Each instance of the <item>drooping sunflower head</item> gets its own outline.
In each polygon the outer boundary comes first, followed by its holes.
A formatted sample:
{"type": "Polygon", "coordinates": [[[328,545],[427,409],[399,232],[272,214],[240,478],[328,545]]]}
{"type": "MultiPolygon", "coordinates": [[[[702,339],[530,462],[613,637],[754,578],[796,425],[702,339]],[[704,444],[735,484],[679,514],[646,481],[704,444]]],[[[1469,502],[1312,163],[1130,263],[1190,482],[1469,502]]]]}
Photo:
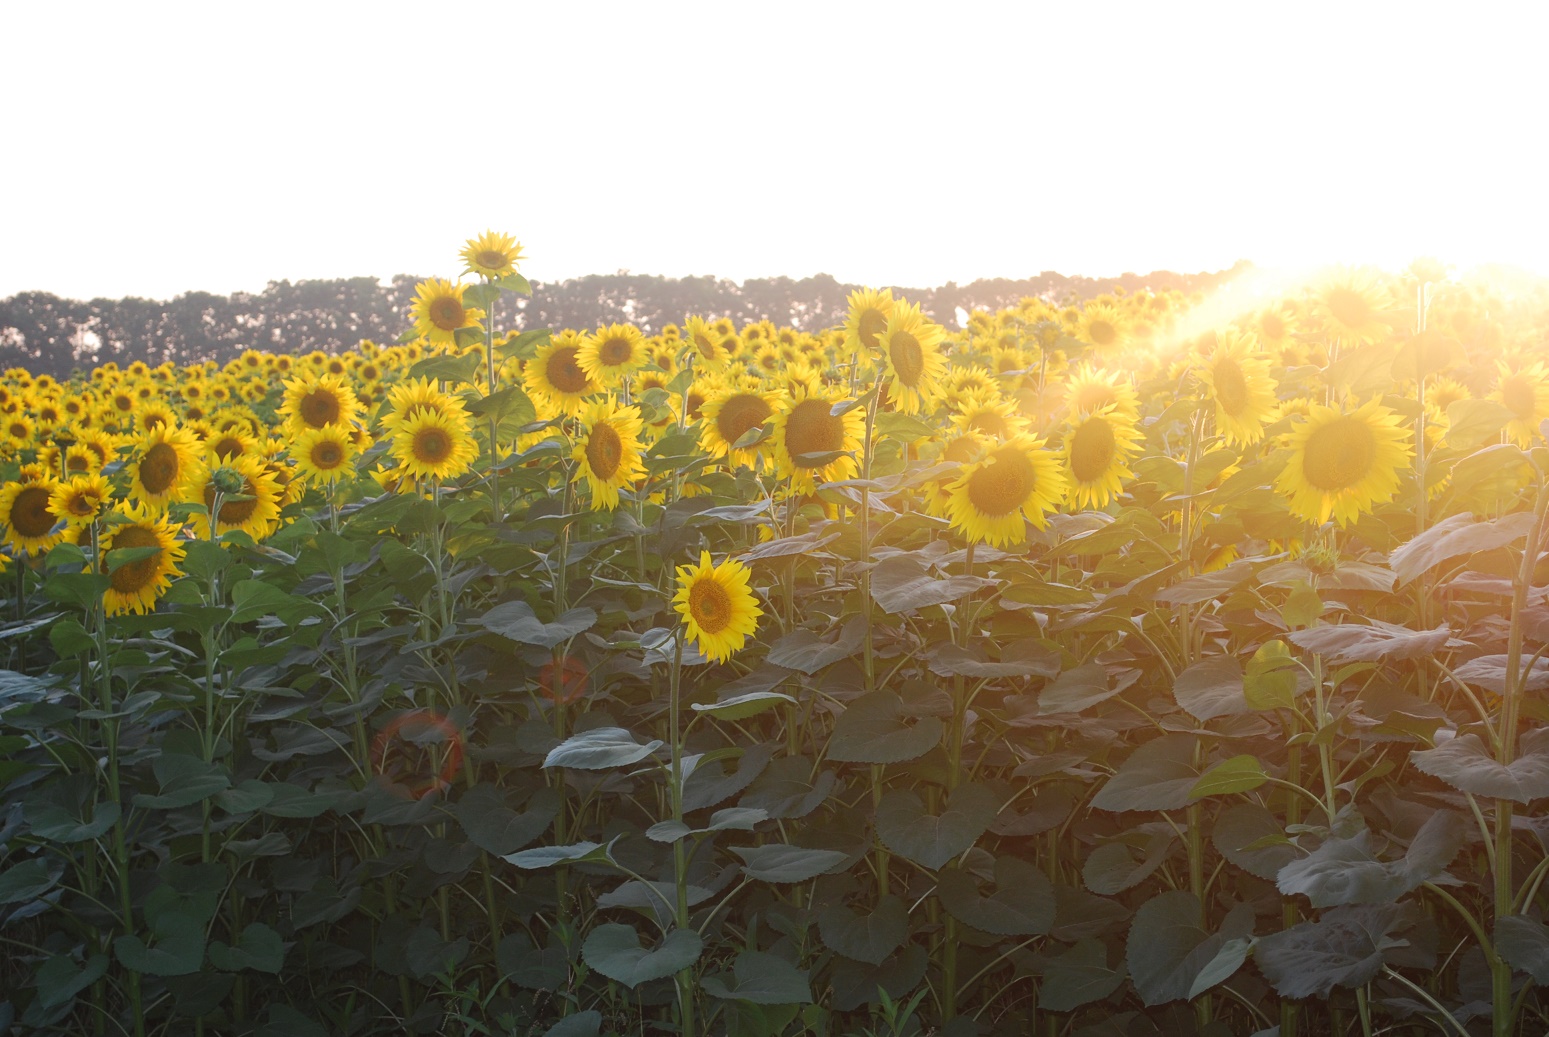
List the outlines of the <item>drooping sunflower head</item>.
{"type": "Polygon", "coordinates": [[[1067,482],[1055,453],[1044,448],[1042,440],[1026,435],[1018,435],[986,451],[982,458],[965,466],[957,479],[948,488],[947,513],[953,527],[973,543],[986,542],[996,546],[1006,546],[1026,540],[1026,519],[1042,530],[1047,524],[1046,514],[1058,508],[1068,492],[1067,482]]]}
{"type": "Polygon", "coordinates": [[[452,417],[433,411],[423,411],[400,424],[392,436],[391,453],[405,473],[416,478],[454,479],[468,472],[477,456],[477,446],[468,428],[466,419],[452,417]]]}
{"type": "Polygon", "coordinates": [[[574,447],[573,456],[578,465],[576,477],[589,485],[593,510],[612,510],[618,506],[620,491],[645,475],[641,439],[642,423],[638,407],[620,405],[611,399],[592,403],[581,417],[583,430],[574,447]]]}
{"type": "Polygon", "coordinates": [[[798,493],[814,493],[817,482],[852,478],[858,470],[855,455],[861,448],[865,422],[863,408],[854,405],[837,415],[832,412],[843,399],[837,390],[827,389],[817,392],[800,392],[784,400],[773,416],[775,457],[779,475],[790,479],[792,490],[798,493]]]}
{"type": "Polygon", "coordinates": [[[881,337],[893,312],[895,301],[890,288],[880,291],[861,289],[851,293],[849,300],[850,309],[845,325],[844,351],[848,356],[862,361],[864,366],[868,366],[880,355],[882,348],[881,337]]]}
{"type": "Polygon", "coordinates": [[[901,301],[894,304],[879,339],[888,386],[888,393],[897,410],[905,414],[918,414],[932,404],[939,393],[946,366],[940,352],[940,344],[944,337],[944,329],[925,317],[918,305],[901,301]]]}
{"type": "Polygon", "coordinates": [[[633,325],[615,323],[598,329],[583,340],[576,357],[577,362],[588,377],[603,385],[614,385],[643,365],[646,358],[644,335],[633,325]]]}
{"type": "Polygon", "coordinates": [[[729,558],[718,566],[713,564],[709,551],[703,551],[698,565],[677,567],[678,589],[673,599],[674,610],[680,615],[687,639],[696,645],[701,653],[715,662],[723,662],[745,645],[747,638],[756,633],[758,617],[763,614],[749,585],[750,570],[746,565],[729,558]]]}
{"type": "Polygon", "coordinates": [[[459,255],[465,262],[465,272],[492,280],[515,272],[515,266],[523,257],[523,247],[510,235],[487,230],[475,239],[468,239],[459,255]]]}
{"type": "Polygon", "coordinates": [[[481,310],[463,306],[463,295],[467,286],[454,284],[440,278],[432,278],[417,285],[416,298],[410,309],[415,332],[433,343],[453,344],[457,333],[459,329],[481,327],[480,321],[484,315],[481,310]]]}
{"type": "Polygon", "coordinates": [[[1351,412],[1311,403],[1307,418],[1294,425],[1288,438],[1292,454],[1276,481],[1276,488],[1288,497],[1292,513],[1318,525],[1332,518],[1342,528],[1378,504],[1391,500],[1401,484],[1401,473],[1409,468],[1412,455],[1411,434],[1394,412],[1374,400],[1351,412]]]}
{"type": "Polygon", "coordinates": [[[1230,446],[1249,446],[1262,439],[1264,425],[1273,412],[1278,401],[1268,358],[1261,354],[1253,337],[1232,329],[1224,329],[1215,336],[1213,349],[1193,359],[1193,369],[1215,405],[1216,427],[1230,446]]]}
{"type": "Polygon", "coordinates": [[[66,481],[56,483],[49,498],[49,510],[69,527],[74,529],[88,526],[102,515],[111,502],[112,492],[108,481],[101,475],[89,474],[75,476],[66,481]]]}
{"type": "MultiPolygon", "coordinates": [[[[285,389],[280,410],[294,430],[314,429],[332,425],[349,425],[358,419],[360,406],[353,389],[342,377],[334,375],[304,375],[284,382],[285,389]]],[[[251,434],[254,430],[250,427],[244,430],[251,434]]]]}
{"type": "Polygon", "coordinates": [[[1111,405],[1091,412],[1076,412],[1064,441],[1064,458],[1072,489],[1073,504],[1079,508],[1105,509],[1122,491],[1124,480],[1134,475],[1126,465],[1138,448],[1142,436],[1132,423],[1124,420],[1111,405]]]}
{"type": "Polygon", "coordinates": [[[179,573],[175,565],[184,558],[185,550],[177,541],[178,528],[148,509],[131,505],[118,509],[129,521],[111,525],[103,532],[100,542],[102,554],[98,569],[109,578],[109,585],[104,594],[104,605],[109,615],[127,612],[143,614],[151,611],[179,573]]]}
{"type": "Polygon", "coordinates": [[[45,473],[35,473],[19,481],[6,483],[0,491],[0,521],[5,527],[3,542],[16,553],[25,552],[37,556],[45,554],[63,538],[63,528],[60,519],[51,509],[51,500],[56,481],[45,473]]]}
{"type": "Polygon", "coordinates": [[[320,429],[309,430],[296,437],[289,449],[299,475],[328,485],[354,474],[355,441],[350,431],[340,426],[328,426],[320,429]]]}
{"type": "Polygon", "coordinates": [[[580,366],[579,355],[583,340],[576,332],[567,330],[540,347],[523,368],[523,382],[525,390],[536,402],[554,415],[576,416],[583,407],[585,398],[601,391],[602,387],[580,366]]]}

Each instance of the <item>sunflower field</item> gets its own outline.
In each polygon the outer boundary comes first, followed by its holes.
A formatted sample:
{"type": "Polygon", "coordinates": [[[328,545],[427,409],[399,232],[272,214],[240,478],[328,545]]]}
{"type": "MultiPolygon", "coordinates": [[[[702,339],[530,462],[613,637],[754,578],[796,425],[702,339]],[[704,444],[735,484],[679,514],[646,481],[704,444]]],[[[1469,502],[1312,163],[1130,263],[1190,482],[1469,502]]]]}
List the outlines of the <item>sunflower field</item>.
{"type": "Polygon", "coordinates": [[[1089,1035],[1543,1034],[1548,1027],[1549,651],[1549,291],[1453,280],[1426,262],[1396,274],[1344,268],[1247,305],[1147,291],[973,313],[951,330],[889,291],[855,292],[846,325],[817,332],[686,315],[681,326],[502,331],[527,283],[514,239],[489,232],[466,243],[460,279],[425,281],[402,339],[337,355],[247,352],[227,365],[100,367],[67,384],[11,369],[0,382],[0,1034],[370,1035],[1089,1035]]]}

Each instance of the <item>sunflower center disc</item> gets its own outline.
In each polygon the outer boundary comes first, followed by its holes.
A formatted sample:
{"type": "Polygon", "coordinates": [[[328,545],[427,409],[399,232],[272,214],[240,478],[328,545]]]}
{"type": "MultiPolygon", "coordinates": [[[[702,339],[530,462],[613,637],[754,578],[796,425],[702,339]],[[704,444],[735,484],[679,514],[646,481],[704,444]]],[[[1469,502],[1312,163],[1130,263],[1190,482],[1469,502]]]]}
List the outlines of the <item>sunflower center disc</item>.
{"type": "Polygon", "coordinates": [[[312,461],[318,467],[324,469],[330,469],[338,465],[342,460],[343,452],[338,444],[331,442],[322,442],[317,445],[312,454],[312,461]]]}
{"type": "Polygon", "coordinates": [[[412,445],[414,458],[423,464],[436,465],[446,460],[452,452],[452,442],[450,436],[443,430],[434,426],[420,430],[416,435],[412,445]]]}
{"type": "Polygon", "coordinates": [[[795,459],[805,454],[829,453],[843,449],[843,420],[830,414],[832,404],[822,399],[807,399],[797,404],[788,416],[785,430],[787,450],[797,468],[818,467],[803,464],[795,459]]]}
{"type": "Polygon", "coordinates": [[[744,435],[768,419],[772,412],[770,405],[760,396],[753,394],[740,394],[728,398],[716,417],[716,429],[728,445],[733,445],[744,435]]]}
{"type": "MultiPolygon", "coordinates": [[[[156,579],[161,554],[157,553],[145,558],[117,566],[109,575],[112,589],[121,594],[132,594],[148,587],[156,579]]],[[[144,527],[131,525],[119,527],[113,534],[107,546],[109,551],[154,547],[161,548],[160,540],[153,531],[144,527]]]]}
{"type": "Polygon", "coordinates": [[[223,460],[235,455],[242,455],[243,451],[243,445],[240,440],[233,437],[226,437],[219,440],[213,448],[215,453],[223,460]]]}
{"type": "Polygon", "coordinates": [[[604,480],[611,480],[619,470],[622,461],[623,447],[622,439],[613,427],[605,422],[600,422],[590,430],[586,450],[586,456],[594,474],[604,480]]]}
{"type": "Polygon", "coordinates": [[[1089,327],[1089,334],[1093,343],[1100,347],[1110,346],[1117,341],[1117,331],[1113,324],[1105,320],[1093,320],[1089,327]]]}
{"type": "Polygon", "coordinates": [[[1503,401],[1520,420],[1530,420],[1535,413],[1536,397],[1532,387],[1524,376],[1518,374],[1503,381],[1501,388],[1503,401]]]}
{"type": "Polygon", "coordinates": [[[28,487],[20,492],[15,499],[9,518],[10,524],[23,536],[31,538],[45,537],[52,529],[56,519],[48,507],[50,492],[42,487],[28,487]]]}
{"type": "Polygon", "coordinates": [[[1090,483],[1102,477],[1108,470],[1115,453],[1116,440],[1111,425],[1104,418],[1091,418],[1082,424],[1073,437],[1070,455],[1072,472],[1079,482],[1090,483]]]}
{"type": "Polygon", "coordinates": [[[709,337],[702,333],[696,333],[693,337],[693,344],[700,355],[707,360],[715,360],[718,355],[717,345],[709,337]]]}
{"type": "Polygon", "coordinates": [[[499,269],[505,266],[507,261],[504,252],[486,250],[478,253],[475,258],[476,265],[489,269],[499,269]]]}
{"type": "Polygon", "coordinates": [[[620,338],[611,338],[606,340],[599,346],[598,353],[599,359],[604,366],[620,366],[631,360],[633,355],[633,350],[629,340],[620,338]]]}
{"type": "Polygon", "coordinates": [[[318,428],[339,422],[342,408],[339,399],[331,392],[320,389],[310,393],[301,400],[298,408],[301,418],[309,427],[318,428]]]}
{"type": "Polygon", "coordinates": [[[889,342],[889,350],[891,362],[901,384],[911,388],[917,387],[924,372],[924,359],[923,350],[917,338],[907,331],[898,331],[891,336],[889,342]]]}
{"type": "Polygon", "coordinates": [[[428,312],[431,320],[439,329],[448,331],[457,329],[463,326],[465,313],[463,306],[455,297],[442,297],[434,300],[429,307],[428,312]]]}
{"type": "MultiPolygon", "coordinates": [[[[238,501],[223,501],[217,517],[218,524],[234,527],[241,526],[249,520],[257,509],[258,505],[257,491],[251,480],[244,476],[244,484],[240,494],[251,499],[238,501]]],[[[213,507],[215,491],[211,484],[205,487],[204,500],[207,509],[213,507]]]]}
{"type": "Polygon", "coordinates": [[[1217,362],[1214,366],[1213,377],[1216,399],[1222,410],[1231,416],[1236,417],[1244,411],[1248,402],[1248,386],[1242,370],[1236,361],[1228,357],[1217,362]]]}
{"type": "Polygon", "coordinates": [[[987,516],[1000,517],[1012,514],[1023,506],[1034,488],[1035,472],[1025,455],[1015,450],[1007,450],[996,454],[989,463],[975,471],[969,478],[967,489],[968,498],[976,510],[987,516]]]}
{"type": "Polygon", "coordinates": [[[732,612],[730,595],[713,577],[701,579],[694,584],[689,594],[690,612],[696,623],[706,634],[717,634],[729,624],[732,612]]]}
{"type": "Polygon", "coordinates": [[[569,394],[579,393],[587,387],[587,376],[576,362],[576,347],[564,347],[554,352],[548,360],[546,372],[549,380],[559,391],[569,394]]]}
{"type": "Polygon", "coordinates": [[[879,348],[880,336],[885,329],[887,321],[887,314],[881,310],[871,309],[863,311],[860,315],[858,323],[858,336],[861,342],[866,348],[874,350],[879,348]]]}
{"type": "Polygon", "coordinates": [[[1370,316],[1370,307],[1362,293],[1348,288],[1336,288],[1329,292],[1325,300],[1330,312],[1338,322],[1346,328],[1352,330],[1358,329],[1366,323],[1370,316]]]}
{"type": "Polygon", "coordinates": [[[1355,485],[1367,475],[1375,459],[1377,443],[1371,429],[1355,418],[1346,415],[1312,432],[1305,445],[1304,475],[1311,485],[1324,492],[1337,492],[1355,485]]]}

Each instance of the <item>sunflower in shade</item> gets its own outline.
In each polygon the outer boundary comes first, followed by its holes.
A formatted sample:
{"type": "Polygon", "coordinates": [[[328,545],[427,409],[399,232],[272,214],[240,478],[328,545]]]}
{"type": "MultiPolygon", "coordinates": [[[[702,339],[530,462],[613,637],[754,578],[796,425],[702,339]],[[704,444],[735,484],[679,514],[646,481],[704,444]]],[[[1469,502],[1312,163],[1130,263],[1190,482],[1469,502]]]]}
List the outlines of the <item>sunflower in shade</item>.
{"type": "Polygon", "coordinates": [[[844,328],[843,352],[850,358],[860,361],[863,367],[869,367],[882,350],[881,337],[895,308],[895,300],[890,289],[880,291],[861,289],[852,292],[848,300],[850,308],[844,328]]]}
{"type": "Polygon", "coordinates": [[[887,380],[887,393],[899,412],[912,415],[931,408],[939,392],[947,367],[939,349],[944,337],[943,328],[926,318],[918,305],[900,301],[894,305],[884,329],[879,338],[884,363],[883,375],[887,380]]]}
{"type": "Polygon", "coordinates": [[[714,458],[723,458],[731,465],[752,465],[759,452],[758,445],[739,447],[735,445],[751,431],[763,427],[772,417],[781,398],[781,392],[764,387],[757,379],[744,377],[712,389],[701,406],[700,444],[705,453],[714,458]]]}
{"type": "Polygon", "coordinates": [[[854,455],[861,449],[864,432],[864,413],[860,406],[852,406],[839,415],[833,414],[834,405],[844,400],[836,390],[824,390],[816,393],[800,392],[782,401],[773,417],[774,431],[771,437],[779,476],[790,479],[794,492],[808,494],[815,493],[817,482],[853,478],[859,470],[854,455]]]}

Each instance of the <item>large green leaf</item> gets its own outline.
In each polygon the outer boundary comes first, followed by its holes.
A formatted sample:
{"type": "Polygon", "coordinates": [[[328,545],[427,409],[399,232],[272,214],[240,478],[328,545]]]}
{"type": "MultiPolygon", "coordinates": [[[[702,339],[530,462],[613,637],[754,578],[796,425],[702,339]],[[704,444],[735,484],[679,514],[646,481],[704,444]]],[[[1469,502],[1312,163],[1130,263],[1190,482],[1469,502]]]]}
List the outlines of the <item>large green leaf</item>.
{"type": "Polygon", "coordinates": [[[1494,945],[1501,957],[1516,970],[1525,972],[1539,985],[1549,984],[1549,927],[1539,921],[1519,915],[1497,918],[1494,929],[1494,945]]]}
{"type": "Polygon", "coordinates": [[[1211,657],[1188,667],[1176,676],[1173,689],[1175,701],[1199,721],[1207,721],[1219,716],[1234,715],[1250,712],[1250,708],[1244,696],[1244,674],[1242,665],[1234,656],[1220,655],[1211,657]]]}
{"type": "Polygon", "coordinates": [[[207,763],[198,757],[174,753],[163,753],[153,761],[152,768],[161,784],[161,790],[159,795],[136,794],[133,801],[135,808],[173,809],[198,803],[230,787],[230,776],[218,763],[207,763]]]}
{"type": "Polygon", "coordinates": [[[1259,878],[1274,881],[1283,867],[1299,858],[1299,851],[1286,835],[1279,820],[1265,808],[1255,803],[1238,803],[1223,811],[1212,826],[1211,837],[1216,848],[1230,863],[1259,878]]]}
{"type": "Polygon", "coordinates": [[[808,848],[784,844],[767,844],[758,846],[730,847],[744,862],[743,871],[752,879],[781,884],[807,881],[833,869],[847,859],[847,855],[839,851],[808,848]]]}
{"type": "Polygon", "coordinates": [[[1065,672],[1038,694],[1039,714],[1076,713],[1107,700],[1117,694],[1119,689],[1110,686],[1105,666],[1095,663],[1086,663],[1065,672]]]}
{"type": "Polygon", "coordinates": [[[879,966],[903,944],[909,933],[908,909],[899,897],[889,894],[880,898],[873,909],[856,912],[839,903],[832,904],[818,915],[818,930],[825,946],[850,959],[879,966]]]}
{"type": "Polygon", "coordinates": [[[498,604],[477,620],[484,628],[516,642],[550,649],[592,628],[597,622],[597,613],[588,607],[568,610],[553,621],[546,623],[538,619],[532,607],[525,601],[519,599],[498,604]]]}
{"type": "Polygon", "coordinates": [[[809,630],[800,627],[770,645],[766,658],[768,663],[811,675],[836,662],[855,656],[861,648],[864,637],[864,622],[856,618],[845,624],[832,640],[826,640],[809,630]]]}
{"type": "Polygon", "coordinates": [[[102,800],[95,804],[90,821],[80,819],[74,812],[57,803],[30,801],[25,805],[24,814],[34,836],[67,844],[88,841],[101,835],[113,827],[122,814],[118,803],[102,800]]]}
{"type": "Polygon", "coordinates": [[[1174,832],[1162,831],[1128,833],[1122,839],[1099,846],[1089,854],[1082,868],[1083,884],[1094,893],[1106,896],[1112,896],[1134,887],[1156,871],[1165,861],[1176,839],[1174,832]]]}
{"type": "Polygon", "coordinates": [[[1218,762],[1205,771],[1190,791],[1190,799],[1198,799],[1213,796],[1237,794],[1254,790],[1266,783],[1269,777],[1258,759],[1250,754],[1243,754],[1218,762]]]}
{"type": "Polygon", "coordinates": [[[1429,570],[1453,558],[1502,547],[1524,537],[1530,529],[1534,520],[1532,511],[1512,513],[1495,520],[1480,520],[1468,513],[1449,516],[1419,534],[1391,553],[1388,563],[1403,583],[1408,583],[1429,570]]]}
{"type": "Polygon", "coordinates": [[[1459,815],[1445,810],[1432,814],[1416,834],[1403,858],[1389,862],[1379,861],[1371,850],[1372,834],[1364,830],[1349,838],[1331,837],[1304,858],[1287,863],[1277,875],[1277,885],[1284,896],[1307,895],[1313,907],[1388,903],[1441,874],[1454,858],[1464,842],[1465,829],[1459,815]]]}
{"type": "Polygon", "coordinates": [[[981,931],[1004,936],[1029,936],[1047,933],[1055,918],[1055,906],[1052,885],[1044,873],[1031,863],[1012,856],[999,856],[994,863],[994,891],[987,897],[980,897],[974,878],[968,872],[958,869],[946,869],[938,876],[937,895],[947,912],[965,924],[981,931]]]}
{"type": "Polygon", "coordinates": [[[1109,811],[1152,811],[1177,809],[1188,805],[1191,793],[1200,776],[1193,763],[1196,740],[1192,735],[1173,733],[1154,739],[1136,748],[1092,800],[1092,806],[1109,811]]]}
{"type": "Polygon", "coordinates": [[[564,846],[540,847],[502,856],[506,861],[526,870],[535,870],[564,864],[601,862],[612,863],[611,848],[616,838],[605,845],[591,842],[583,842],[564,846]]]}
{"type": "Polygon", "coordinates": [[[601,975],[632,988],[649,981],[670,976],[694,964],[702,952],[702,940],[694,929],[673,929],[658,946],[648,949],[641,946],[638,934],[632,926],[619,923],[605,923],[594,927],[583,942],[582,955],[587,964],[601,975]]]}
{"type": "Polygon", "coordinates": [[[549,752],[543,763],[544,768],[561,767],[596,770],[633,765],[649,757],[664,745],[663,741],[655,739],[643,744],[636,741],[634,735],[626,729],[601,726],[572,736],[549,752]]]}
{"type": "Polygon", "coordinates": [[[1283,998],[1327,997],[1335,986],[1360,987],[1380,973],[1386,954],[1409,943],[1397,935],[1413,923],[1415,907],[1408,903],[1342,907],[1325,912],[1321,918],[1258,938],[1254,950],[1255,963],[1283,998]]]}
{"type": "Polygon", "coordinates": [[[130,970],[157,976],[181,976],[197,971],[203,961],[205,950],[205,930],[202,920],[178,911],[163,911],[150,921],[151,942],[147,943],[139,934],[120,935],[114,942],[114,951],[119,961],[130,970]]]}
{"type": "Polygon", "coordinates": [[[944,727],[939,718],[926,716],[911,724],[905,722],[902,698],[890,691],[883,690],[864,695],[851,702],[835,723],[825,757],[832,761],[863,763],[898,763],[917,759],[939,743],[944,727]]]}
{"type": "Polygon", "coordinates": [[[1051,1012],[1067,1012],[1108,997],[1118,989],[1126,975],[1122,963],[1118,968],[1108,966],[1106,948],[1102,942],[1092,938],[1086,938],[1076,942],[1070,949],[1051,958],[1045,966],[1038,1001],[1040,1010],[1051,1012]]]}
{"type": "Polygon", "coordinates": [[[237,971],[248,969],[277,975],[282,967],[284,955],[284,945],[279,934],[265,923],[253,922],[244,928],[236,946],[230,946],[220,941],[212,941],[209,945],[208,952],[211,963],[225,971],[237,971]]]}
{"type": "Polygon", "coordinates": [[[588,1009],[560,1019],[543,1032],[542,1037],[599,1037],[603,1020],[601,1013],[594,1009],[588,1009]]]}
{"type": "Polygon", "coordinates": [[[1292,707],[1302,676],[1298,664],[1282,641],[1271,640],[1260,647],[1250,659],[1244,675],[1244,699],[1252,709],[1261,711],[1292,707]]]}
{"type": "Polygon", "coordinates": [[[1444,624],[1432,630],[1418,631],[1372,619],[1363,624],[1347,623],[1325,625],[1288,633],[1287,640],[1336,662],[1376,661],[1430,657],[1452,641],[1451,629],[1444,624]]]}
{"type": "Polygon", "coordinates": [[[40,1002],[43,1007],[52,1007],[68,1003],[81,991],[105,974],[109,965],[109,960],[106,954],[93,953],[84,964],[78,964],[75,959],[66,955],[53,955],[38,970],[34,977],[40,1002]]]}
{"type": "Polygon", "coordinates": [[[1521,735],[1518,757],[1509,765],[1501,764],[1491,755],[1477,735],[1469,734],[1457,736],[1431,749],[1412,751],[1410,760],[1418,770],[1444,781],[1463,792],[1478,796],[1507,799],[1526,804],[1549,795],[1549,729],[1538,728],[1521,735]]]}
{"type": "Polygon", "coordinates": [[[874,567],[871,577],[871,594],[886,613],[895,614],[956,602],[985,586],[993,586],[995,581],[963,575],[940,578],[931,575],[924,564],[909,554],[896,554],[884,559],[874,567]]]}
{"type": "Polygon", "coordinates": [[[916,792],[906,789],[890,789],[884,792],[876,813],[876,827],[879,840],[891,851],[930,870],[939,869],[971,848],[998,814],[1001,804],[994,792],[982,785],[970,783],[959,786],[949,795],[946,808],[939,816],[926,812],[924,802],[916,792]]]}
{"type": "Polygon", "coordinates": [[[543,834],[558,814],[561,804],[560,795],[554,790],[546,788],[535,793],[523,812],[514,811],[507,806],[499,788],[489,783],[480,783],[468,789],[457,804],[457,816],[463,830],[474,844],[489,853],[500,856],[514,853],[543,834]]]}
{"type": "Polygon", "coordinates": [[[694,703],[690,706],[694,711],[707,714],[721,720],[732,721],[743,720],[783,704],[788,705],[796,705],[796,699],[783,693],[771,691],[757,691],[706,704],[694,703]]]}
{"type": "Polygon", "coordinates": [[[1133,982],[1147,1007],[1181,999],[1191,999],[1230,977],[1245,960],[1252,943],[1254,913],[1251,905],[1239,904],[1229,912],[1220,929],[1213,933],[1202,927],[1200,901],[1190,892],[1175,889],[1155,896],[1137,909],[1127,942],[1126,961],[1133,982]]]}
{"type": "Polygon", "coordinates": [[[810,982],[806,973],[776,955],[755,951],[745,951],[736,956],[731,977],[721,973],[704,976],[701,984],[706,992],[719,999],[745,1001],[760,1005],[807,1004],[812,1002],[810,982]]]}

